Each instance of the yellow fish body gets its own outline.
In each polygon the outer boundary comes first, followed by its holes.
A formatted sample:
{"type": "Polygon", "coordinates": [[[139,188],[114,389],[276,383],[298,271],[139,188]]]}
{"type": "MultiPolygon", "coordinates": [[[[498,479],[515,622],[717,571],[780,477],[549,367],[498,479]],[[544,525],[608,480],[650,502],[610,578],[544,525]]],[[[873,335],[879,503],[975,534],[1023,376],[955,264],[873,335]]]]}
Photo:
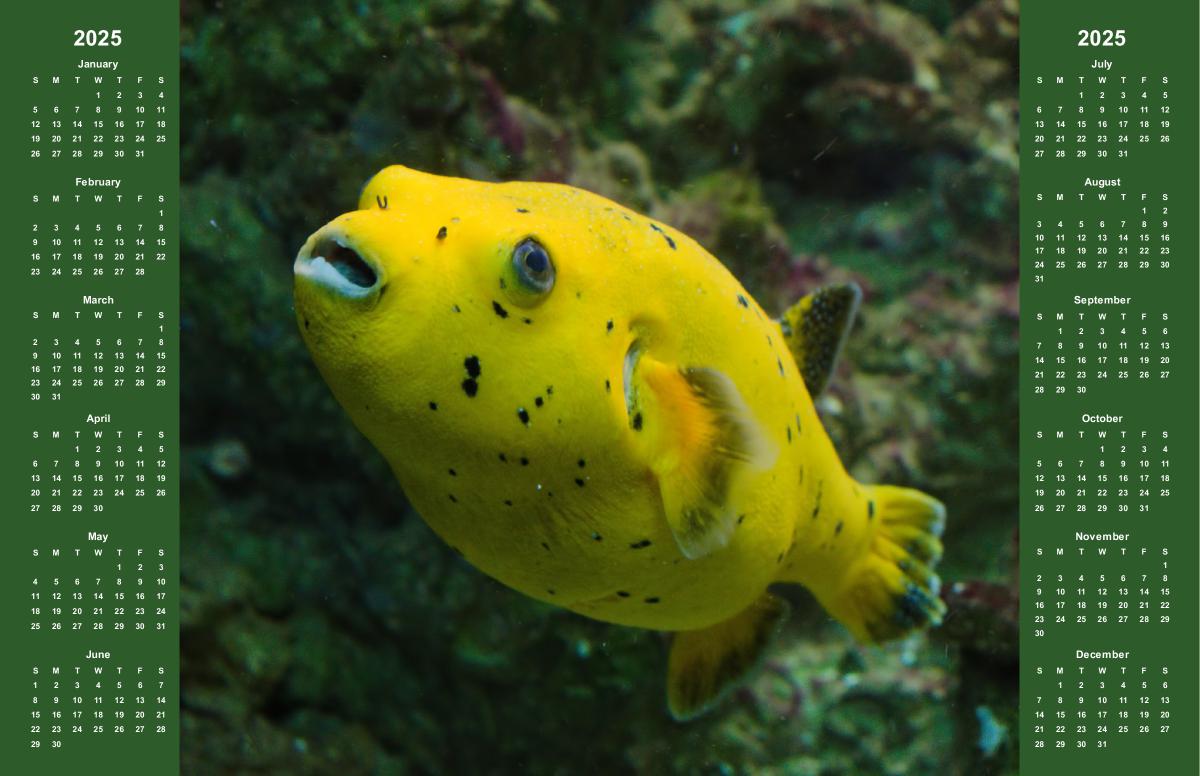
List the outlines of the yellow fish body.
{"type": "Polygon", "coordinates": [[[606,622],[676,632],[669,662],[668,697],[673,714],[683,719],[705,709],[754,664],[784,608],[766,589],[774,582],[801,583],[861,641],[883,641],[939,621],[944,611],[933,566],[941,555],[942,504],[915,489],[858,484],[847,474],[815,411],[812,397],[827,379],[860,297],[855,286],[830,287],[806,297],[775,322],[721,264],[688,236],[599,196],[564,185],[520,182],[496,184],[431,175],[394,165],[378,173],[363,190],[358,209],[338,217],[309,237],[295,262],[295,304],[301,331],[321,373],[358,428],[384,454],[410,501],[437,534],[479,569],[529,596],[606,622]]]}

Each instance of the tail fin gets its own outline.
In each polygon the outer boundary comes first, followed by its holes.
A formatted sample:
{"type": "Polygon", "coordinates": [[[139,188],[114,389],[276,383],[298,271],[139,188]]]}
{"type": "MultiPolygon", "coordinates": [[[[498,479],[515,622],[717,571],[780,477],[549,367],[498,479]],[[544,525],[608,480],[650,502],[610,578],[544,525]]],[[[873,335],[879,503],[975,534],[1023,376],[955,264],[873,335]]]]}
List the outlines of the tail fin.
{"type": "Polygon", "coordinates": [[[940,625],[946,606],[939,598],[940,581],[933,569],[942,554],[941,536],[945,520],[945,508],[939,501],[917,490],[885,485],[868,486],[869,518],[877,522],[867,554],[848,573],[842,586],[826,603],[828,610],[862,642],[880,642],[896,639],[923,627],[940,625]]]}

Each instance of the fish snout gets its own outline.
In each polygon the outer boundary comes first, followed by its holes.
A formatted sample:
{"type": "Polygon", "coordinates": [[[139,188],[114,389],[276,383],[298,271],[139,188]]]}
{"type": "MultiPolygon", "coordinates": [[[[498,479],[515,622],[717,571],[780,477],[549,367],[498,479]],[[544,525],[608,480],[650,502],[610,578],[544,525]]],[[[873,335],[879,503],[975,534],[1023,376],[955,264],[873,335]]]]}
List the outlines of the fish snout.
{"type": "Polygon", "coordinates": [[[293,265],[294,274],[298,283],[303,280],[329,294],[353,300],[364,300],[377,298],[386,281],[379,261],[375,259],[335,221],[314,233],[301,249],[293,265]]]}

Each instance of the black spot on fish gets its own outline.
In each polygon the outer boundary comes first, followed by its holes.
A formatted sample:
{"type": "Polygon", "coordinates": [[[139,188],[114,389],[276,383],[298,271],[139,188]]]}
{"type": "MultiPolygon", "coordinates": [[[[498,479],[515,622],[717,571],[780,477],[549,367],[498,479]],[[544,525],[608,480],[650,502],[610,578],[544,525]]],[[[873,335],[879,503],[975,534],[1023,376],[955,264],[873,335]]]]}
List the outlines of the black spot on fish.
{"type": "Polygon", "coordinates": [[[603,537],[597,532],[592,532],[591,537],[594,541],[599,542],[603,540],[603,537]]]}
{"type": "Polygon", "coordinates": [[[309,320],[306,316],[303,321],[304,327],[307,331],[310,327],[310,322],[309,320]]]}
{"type": "Polygon", "coordinates": [[[381,209],[387,210],[388,205],[388,199],[386,195],[381,196],[377,194],[376,198],[377,206],[381,209]]]}
{"type": "Polygon", "coordinates": [[[546,387],[546,394],[549,395],[553,395],[554,391],[554,389],[552,385],[546,387]]]}
{"type": "Polygon", "coordinates": [[[784,557],[784,553],[781,552],[777,557],[777,564],[782,562],[782,561],[784,557]]]}
{"type": "Polygon", "coordinates": [[[509,507],[513,506],[513,502],[510,500],[505,499],[503,503],[507,506],[509,507]]]}
{"type": "Polygon", "coordinates": [[[797,433],[802,433],[801,422],[798,413],[795,416],[795,418],[797,433]]]}
{"type": "Polygon", "coordinates": [[[839,520],[835,527],[835,535],[839,535],[844,527],[844,522],[839,520]]]}
{"type": "Polygon", "coordinates": [[[431,411],[435,411],[438,409],[438,405],[436,402],[430,401],[428,404],[428,406],[431,411]]]}
{"type": "Polygon", "coordinates": [[[742,515],[739,515],[737,520],[737,524],[740,525],[743,523],[746,516],[745,514],[740,514],[742,515]]]}
{"type": "Polygon", "coordinates": [[[505,280],[502,276],[500,279],[499,277],[499,286],[502,290],[507,288],[507,285],[505,280]]]}
{"type": "Polygon", "coordinates": [[[556,594],[554,589],[548,588],[547,589],[547,593],[552,596],[556,594]]]}
{"type": "Polygon", "coordinates": [[[461,387],[468,397],[473,397],[477,394],[478,388],[478,384],[476,380],[472,378],[467,378],[461,382],[461,387]]]}
{"type": "Polygon", "coordinates": [[[530,422],[530,416],[524,407],[518,408],[517,413],[516,413],[518,417],[524,425],[528,426],[530,422]]]}
{"type": "Polygon", "coordinates": [[[792,434],[790,426],[789,425],[786,429],[786,434],[789,445],[792,441],[792,434]]]}
{"type": "Polygon", "coordinates": [[[502,462],[507,462],[507,458],[505,453],[502,452],[498,454],[499,460],[502,462]]]}
{"type": "Polygon", "coordinates": [[[823,486],[823,481],[818,481],[816,498],[812,513],[812,519],[816,519],[818,516],[820,511],[823,486]]]}
{"type": "Polygon", "coordinates": [[[633,430],[638,431],[642,430],[643,421],[642,414],[639,412],[634,415],[632,422],[632,426],[633,430]]]}
{"type": "Polygon", "coordinates": [[[617,596],[622,598],[626,598],[630,597],[630,593],[626,591],[617,591],[617,596]]]}
{"type": "Polygon", "coordinates": [[[517,213],[521,213],[525,214],[531,212],[527,209],[523,208],[517,208],[516,211],[517,213]]]}
{"type": "Polygon", "coordinates": [[[873,500],[868,501],[868,518],[873,519],[875,511],[875,506],[873,500]]]}
{"type": "Polygon", "coordinates": [[[541,396],[535,398],[534,403],[535,401],[535,406],[541,408],[544,404],[544,400],[541,396]]]}
{"type": "Polygon", "coordinates": [[[622,217],[627,221],[632,221],[632,220],[629,215],[626,214],[622,214],[622,217]]]}
{"type": "Polygon", "coordinates": [[[606,379],[605,382],[605,389],[606,393],[610,393],[611,391],[611,385],[610,380],[606,379]]]}
{"type": "Polygon", "coordinates": [[[664,230],[654,223],[650,223],[651,229],[661,234],[664,238],[668,244],[670,248],[674,250],[676,246],[672,238],[669,237],[664,231],[664,230]]]}
{"type": "Polygon", "coordinates": [[[456,304],[452,306],[452,308],[453,312],[457,313],[461,313],[461,309],[459,305],[456,304]]]}
{"type": "Polygon", "coordinates": [[[531,318],[525,317],[526,318],[522,318],[523,323],[527,325],[532,325],[533,321],[531,318]]]}
{"type": "Polygon", "coordinates": [[[458,500],[454,494],[449,494],[449,500],[454,503],[457,503],[458,500]]]}
{"type": "Polygon", "coordinates": [[[453,477],[457,476],[456,470],[452,468],[448,470],[449,475],[453,477]]]}
{"type": "Polygon", "coordinates": [[[471,355],[464,360],[464,366],[467,371],[469,377],[478,378],[481,373],[481,369],[480,362],[477,356],[471,355]]]}
{"type": "Polygon", "coordinates": [[[611,332],[614,327],[614,323],[611,319],[606,322],[606,332],[611,332]]]}
{"type": "Polygon", "coordinates": [[[637,542],[630,544],[630,548],[636,550],[645,548],[651,546],[652,542],[648,539],[644,539],[637,542]]]}
{"type": "Polygon", "coordinates": [[[440,241],[446,238],[448,232],[447,227],[443,226],[437,231],[436,239],[440,241]]]}
{"type": "Polygon", "coordinates": [[[496,315],[503,319],[508,317],[509,313],[501,304],[493,300],[492,305],[494,311],[496,315]]]}
{"type": "Polygon", "coordinates": [[[523,466],[528,466],[529,464],[529,459],[525,457],[521,457],[520,460],[520,464],[523,466]]]}
{"type": "Polygon", "coordinates": [[[550,551],[550,547],[549,546],[546,542],[542,542],[541,545],[546,551],[550,551]]]}
{"type": "Polygon", "coordinates": [[[738,304],[745,308],[749,309],[749,303],[745,296],[741,294],[737,294],[737,300],[738,304]]]}
{"type": "Polygon", "coordinates": [[[585,460],[581,458],[581,459],[578,460],[577,464],[579,468],[585,468],[586,464],[585,460]]]}
{"type": "Polygon", "coordinates": [[[805,475],[805,469],[803,465],[799,466],[798,484],[802,485],[804,481],[805,475]]]}
{"type": "Polygon", "coordinates": [[[648,604],[656,604],[660,602],[660,598],[656,596],[651,597],[644,598],[644,602],[648,604]]]}
{"type": "Polygon", "coordinates": [[[783,363],[782,365],[782,360],[777,357],[777,364],[779,373],[781,377],[785,375],[784,368],[783,363]]]}
{"type": "Polygon", "coordinates": [[[579,478],[575,478],[574,482],[578,485],[577,486],[581,488],[585,486],[585,482],[583,479],[579,478]]]}

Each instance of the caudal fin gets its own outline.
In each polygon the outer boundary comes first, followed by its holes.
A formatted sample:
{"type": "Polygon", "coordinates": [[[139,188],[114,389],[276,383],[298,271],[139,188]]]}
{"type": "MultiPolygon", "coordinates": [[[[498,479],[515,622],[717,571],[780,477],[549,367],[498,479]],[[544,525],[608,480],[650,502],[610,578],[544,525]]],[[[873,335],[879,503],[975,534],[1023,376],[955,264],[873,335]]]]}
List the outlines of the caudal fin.
{"type": "Polygon", "coordinates": [[[940,625],[946,607],[939,597],[940,581],[933,569],[942,554],[941,536],[945,521],[945,508],[939,501],[917,490],[893,486],[869,486],[869,518],[877,522],[868,551],[850,570],[840,588],[825,602],[831,613],[862,642],[880,642],[892,640],[924,627],[940,625]]]}

